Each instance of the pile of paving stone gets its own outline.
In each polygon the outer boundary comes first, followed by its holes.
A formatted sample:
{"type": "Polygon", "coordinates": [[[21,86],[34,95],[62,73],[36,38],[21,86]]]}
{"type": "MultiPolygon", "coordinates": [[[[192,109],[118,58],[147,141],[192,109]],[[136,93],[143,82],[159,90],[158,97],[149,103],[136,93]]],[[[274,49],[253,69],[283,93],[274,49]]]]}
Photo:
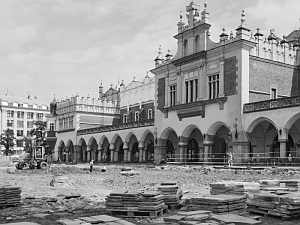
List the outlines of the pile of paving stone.
{"type": "Polygon", "coordinates": [[[7,186],[3,186],[1,187],[0,188],[0,208],[5,208],[19,205],[21,201],[21,188],[19,187],[7,186]]]}
{"type": "Polygon", "coordinates": [[[129,217],[147,216],[152,217],[156,217],[162,215],[163,211],[166,207],[164,203],[164,196],[157,192],[124,192],[120,193],[112,193],[106,197],[105,205],[107,211],[114,215],[129,217]]]}
{"type": "Polygon", "coordinates": [[[62,219],[57,221],[59,224],[64,225],[88,225],[92,224],[111,225],[134,225],[133,223],[123,220],[122,219],[106,215],[99,215],[97,216],[83,217],[76,219],[62,219]]]}
{"type": "Polygon", "coordinates": [[[228,214],[218,215],[211,212],[209,211],[199,210],[197,211],[191,211],[187,212],[183,211],[179,211],[177,214],[170,216],[164,218],[164,221],[169,224],[192,225],[200,224],[211,225],[220,225],[229,224],[234,225],[238,224],[249,225],[254,225],[259,224],[262,222],[261,221],[248,217],[236,215],[234,214],[228,214]]]}
{"type": "Polygon", "coordinates": [[[157,188],[160,193],[164,196],[164,201],[167,206],[172,209],[178,208],[182,201],[181,201],[183,194],[183,192],[181,188],[177,182],[163,182],[165,183],[161,183],[157,188]]]}
{"type": "Polygon", "coordinates": [[[276,192],[295,192],[299,191],[300,184],[300,180],[262,180],[258,182],[260,182],[262,192],[263,191],[267,191],[275,193],[276,192]]]}
{"type": "Polygon", "coordinates": [[[286,194],[278,194],[267,192],[259,192],[261,193],[254,194],[254,198],[248,201],[248,206],[247,208],[249,212],[265,215],[275,216],[288,219],[293,218],[299,218],[300,216],[300,194],[299,192],[295,192],[286,194]]]}
{"type": "Polygon", "coordinates": [[[217,213],[221,213],[240,212],[245,210],[246,206],[246,201],[247,199],[245,195],[205,195],[205,196],[197,194],[190,194],[188,198],[185,201],[185,206],[184,208],[188,210],[208,210],[217,213]]]}
{"type": "Polygon", "coordinates": [[[246,194],[250,192],[256,192],[260,190],[260,186],[258,183],[250,182],[246,182],[226,181],[220,181],[222,182],[211,183],[210,186],[210,193],[213,195],[227,194],[232,195],[242,195],[246,194]]]}

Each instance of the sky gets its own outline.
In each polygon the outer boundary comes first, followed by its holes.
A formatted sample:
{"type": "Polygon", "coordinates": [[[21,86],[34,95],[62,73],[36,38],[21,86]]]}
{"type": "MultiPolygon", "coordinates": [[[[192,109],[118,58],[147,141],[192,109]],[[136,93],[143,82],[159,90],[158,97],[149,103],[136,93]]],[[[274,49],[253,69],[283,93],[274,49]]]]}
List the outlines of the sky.
{"type": "MultiPolygon", "coordinates": [[[[107,89],[111,84],[116,85],[118,81],[124,80],[127,84],[135,77],[142,80],[147,72],[155,66],[153,60],[157,54],[158,45],[161,45],[165,53],[169,48],[174,55],[176,51],[176,42],[173,37],[176,33],[178,20],[180,11],[185,12],[185,6],[191,1],[187,0],[0,0],[0,95],[2,96],[7,93],[11,96],[22,97],[28,95],[37,96],[40,101],[46,104],[55,97],[61,99],[78,94],[82,96],[97,96],[97,91],[101,80],[107,89]]],[[[246,25],[254,31],[258,26],[266,34],[272,28],[280,36],[285,35],[300,27],[300,0],[208,0],[212,38],[217,38],[224,26],[228,32],[239,26],[241,10],[246,10],[246,25]]],[[[194,0],[196,4],[203,5],[203,0],[194,0]]]]}

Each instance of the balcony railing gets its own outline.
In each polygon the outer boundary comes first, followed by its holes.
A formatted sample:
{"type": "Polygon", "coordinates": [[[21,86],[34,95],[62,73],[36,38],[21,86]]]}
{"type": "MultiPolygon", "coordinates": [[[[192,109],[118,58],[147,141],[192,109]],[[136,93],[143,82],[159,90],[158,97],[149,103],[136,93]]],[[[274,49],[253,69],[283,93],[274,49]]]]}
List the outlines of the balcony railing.
{"type": "Polygon", "coordinates": [[[78,130],[77,133],[78,136],[82,135],[98,133],[109,132],[118,130],[122,130],[135,128],[151,126],[154,126],[154,120],[148,120],[144,121],[134,122],[130,123],[122,124],[115,126],[107,126],[91,128],[88,129],[78,130]]]}
{"type": "Polygon", "coordinates": [[[294,97],[290,97],[280,98],[272,100],[263,101],[250,103],[244,105],[243,111],[244,113],[248,113],[262,111],[274,110],[276,109],[293,107],[300,106],[300,96],[296,96],[294,97]]]}

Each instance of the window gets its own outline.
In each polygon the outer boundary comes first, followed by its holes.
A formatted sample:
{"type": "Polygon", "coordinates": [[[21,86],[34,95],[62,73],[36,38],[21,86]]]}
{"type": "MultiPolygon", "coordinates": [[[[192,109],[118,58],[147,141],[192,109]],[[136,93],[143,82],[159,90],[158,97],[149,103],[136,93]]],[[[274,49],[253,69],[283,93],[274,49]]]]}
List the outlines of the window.
{"type": "Polygon", "coordinates": [[[17,111],[17,118],[22,119],[24,119],[24,112],[20,111],[17,111]]]}
{"type": "Polygon", "coordinates": [[[17,123],[17,128],[24,128],[24,121],[18,120],[17,123]]]}
{"type": "Polygon", "coordinates": [[[137,110],[135,113],[135,120],[136,122],[139,121],[139,112],[137,110]]]}
{"type": "Polygon", "coordinates": [[[170,106],[175,106],[176,102],[176,85],[171,85],[170,88],[170,106]]]}
{"type": "Polygon", "coordinates": [[[8,110],[7,113],[7,117],[9,118],[13,118],[14,116],[14,111],[10,110],[8,110]]]}
{"type": "Polygon", "coordinates": [[[21,108],[23,107],[23,104],[18,104],[18,107],[21,108]]]}
{"type": "Polygon", "coordinates": [[[148,109],[148,120],[152,120],[153,118],[153,110],[152,109],[148,109]]]}
{"type": "Polygon", "coordinates": [[[16,140],[16,143],[17,147],[24,147],[23,143],[25,142],[22,140],[16,140]]]}
{"type": "Polygon", "coordinates": [[[195,81],[195,101],[199,100],[198,99],[198,79],[193,80],[195,81]]]}
{"type": "Polygon", "coordinates": [[[37,113],[37,120],[43,120],[43,113],[37,113]]]}
{"type": "Polygon", "coordinates": [[[33,121],[27,121],[27,127],[28,129],[32,129],[33,127],[33,121]]]}
{"type": "Polygon", "coordinates": [[[128,118],[127,114],[124,114],[123,117],[123,122],[124,124],[128,122],[128,118]]]}
{"type": "Polygon", "coordinates": [[[54,123],[50,123],[50,131],[54,131],[55,130],[55,126],[54,123]]]}
{"type": "Polygon", "coordinates": [[[194,90],[193,84],[193,80],[191,80],[190,83],[190,102],[193,102],[194,98],[193,94],[194,90]]]}
{"type": "Polygon", "coordinates": [[[276,88],[272,88],[271,91],[271,99],[276,99],[277,97],[277,89],[276,88]]]}
{"type": "Polygon", "coordinates": [[[186,94],[185,99],[187,104],[189,99],[188,98],[189,88],[188,81],[185,82],[185,88],[186,94]]]}
{"type": "Polygon", "coordinates": [[[200,48],[199,47],[199,36],[198,34],[195,38],[195,44],[194,48],[195,52],[198,52],[200,48]]]}
{"type": "Polygon", "coordinates": [[[34,113],[30,112],[27,112],[27,119],[34,119],[34,113]]]}
{"type": "Polygon", "coordinates": [[[14,120],[7,120],[7,127],[13,127],[14,125],[14,120]]]}
{"type": "Polygon", "coordinates": [[[186,56],[188,53],[188,41],[186,40],[184,40],[183,47],[183,56],[186,56]]]}
{"type": "Polygon", "coordinates": [[[73,128],[73,117],[69,117],[69,128],[73,128]]]}
{"type": "Polygon", "coordinates": [[[63,120],[61,119],[59,119],[59,129],[63,129],[63,120]]]}
{"type": "Polygon", "coordinates": [[[219,75],[212,75],[208,77],[209,79],[209,99],[214,99],[219,97],[219,75]]]}
{"type": "Polygon", "coordinates": [[[17,130],[17,135],[18,137],[23,136],[24,132],[23,130],[17,130]]]}

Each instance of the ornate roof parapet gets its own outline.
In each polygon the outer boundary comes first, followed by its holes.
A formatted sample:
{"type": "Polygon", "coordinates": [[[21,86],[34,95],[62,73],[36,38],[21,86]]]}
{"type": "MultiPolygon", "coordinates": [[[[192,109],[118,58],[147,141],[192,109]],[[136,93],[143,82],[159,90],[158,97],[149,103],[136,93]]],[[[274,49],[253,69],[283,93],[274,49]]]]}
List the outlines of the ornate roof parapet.
{"type": "Polygon", "coordinates": [[[156,58],[154,59],[155,63],[155,67],[159,67],[163,62],[162,51],[162,46],[160,45],[158,50],[158,54],[156,58]]]}
{"type": "Polygon", "coordinates": [[[254,41],[257,43],[255,47],[251,50],[250,54],[254,56],[284,63],[292,65],[295,65],[296,55],[295,47],[290,43],[287,41],[285,37],[281,38],[280,39],[278,35],[276,35],[274,29],[271,29],[268,35],[263,35],[258,28],[256,33],[254,35],[254,41]]]}
{"type": "Polygon", "coordinates": [[[249,40],[251,35],[250,34],[250,29],[246,28],[245,24],[246,22],[246,15],[245,10],[242,10],[241,17],[241,22],[240,26],[236,29],[236,36],[238,39],[242,39],[249,40]]]}

